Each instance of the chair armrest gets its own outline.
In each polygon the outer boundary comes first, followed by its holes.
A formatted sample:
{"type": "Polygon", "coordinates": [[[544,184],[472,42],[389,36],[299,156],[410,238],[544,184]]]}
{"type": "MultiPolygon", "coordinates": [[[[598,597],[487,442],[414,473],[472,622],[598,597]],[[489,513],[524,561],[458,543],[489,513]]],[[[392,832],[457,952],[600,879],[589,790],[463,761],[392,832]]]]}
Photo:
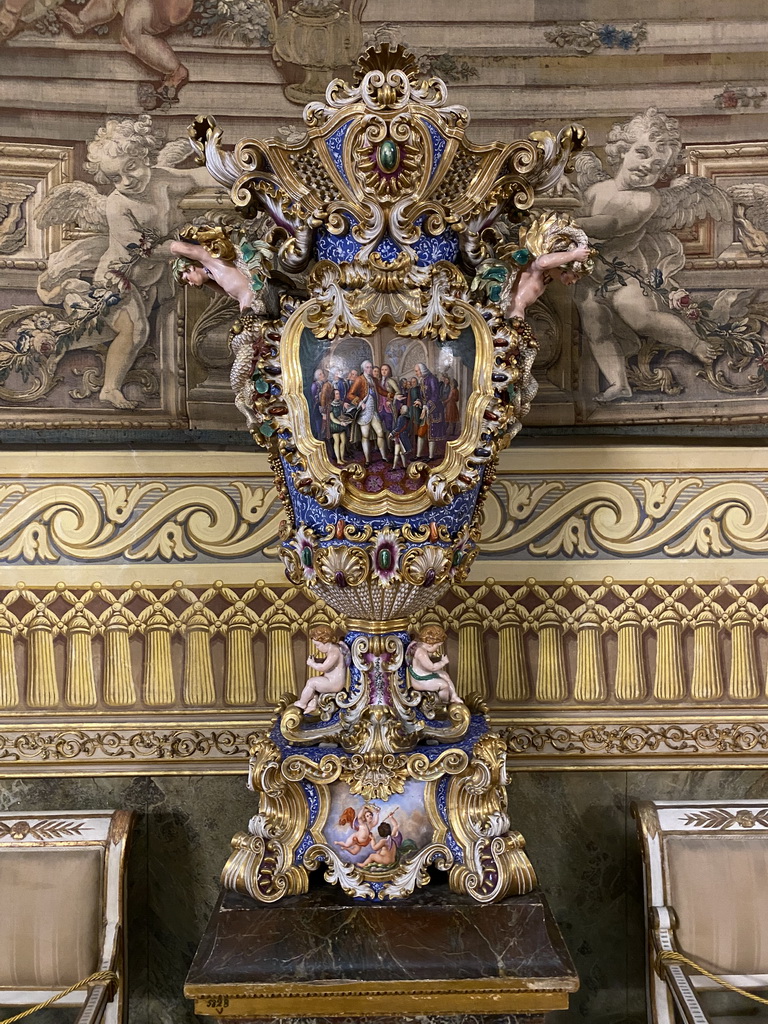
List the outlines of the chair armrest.
{"type": "Polygon", "coordinates": [[[113,985],[105,983],[98,983],[91,988],[74,1024],[97,1024],[103,1017],[105,1010],[113,995],[113,985]]]}
{"type": "MultiPolygon", "coordinates": [[[[707,1016],[702,1007],[685,966],[674,962],[660,962],[657,958],[651,967],[665,982],[677,1010],[684,1024],[711,1024],[711,1018],[707,1016]]],[[[676,922],[673,908],[665,907],[654,907],[651,924],[652,946],[657,956],[664,951],[678,952],[674,938],[673,930],[676,922]]]]}

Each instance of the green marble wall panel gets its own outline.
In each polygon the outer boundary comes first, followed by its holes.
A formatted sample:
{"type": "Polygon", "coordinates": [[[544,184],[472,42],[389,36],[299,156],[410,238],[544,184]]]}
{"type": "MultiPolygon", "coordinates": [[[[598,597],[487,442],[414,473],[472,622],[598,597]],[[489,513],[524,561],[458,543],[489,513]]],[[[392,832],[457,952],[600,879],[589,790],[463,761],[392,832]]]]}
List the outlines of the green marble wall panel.
{"type": "MultiPolygon", "coordinates": [[[[512,774],[510,792],[513,823],[526,836],[529,852],[579,972],[582,988],[573,998],[570,1011],[552,1015],[553,1024],[641,1024],[645,1021],[644,950],[640,857],[628,805],[635,799],[765,799],[768,795],[768,772],[754,770],[714,771],[521,772],[512,774]]],[[[182,994],[183,980],[217,895],[218,876],[228,853],[230,837],[254,811],[253,796],[246,790],[244,776],[177,776],[133,778],[0,779],[0,808],[34,810],[123,807],[135,810],[138,816],[129,862],[129,1024],[189,1024],[196,1020],[182,994]]]]}

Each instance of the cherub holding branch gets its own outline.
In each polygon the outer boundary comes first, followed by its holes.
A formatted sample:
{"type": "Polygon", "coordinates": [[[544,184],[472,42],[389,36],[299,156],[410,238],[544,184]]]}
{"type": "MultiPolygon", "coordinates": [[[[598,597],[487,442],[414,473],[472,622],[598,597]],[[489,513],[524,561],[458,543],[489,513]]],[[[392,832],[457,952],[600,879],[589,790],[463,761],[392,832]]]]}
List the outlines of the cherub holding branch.
{"type": "Polygon", "coordinates": [[[333,629],[329,626],[321,625],[313,628],[310,633],[310,639],[323,656],[321,660],[310,656],[307,660],[307,665],[319,674],[310,677],[295,704],[307,714],[317,710],[318,696],[327,693],[339,693],[344,689],[347,679],[347,674],[351,659],[349,649],[343,641],[339,642],[333,629]]]}
{"type": "Polygon", "coordinates": [[[150,336],[149,316],[156,303],[170,299],[171,293],[167,264],[171,237],[183,218],[179,203],[191,191],[210,185],[206,168],[184,169],[173,166],[191,156],[189,140],[180,139],[166,145],[147,114],[136,119],[108,120],[88,145],[85,168],[99,184],[113,187],[106,195],[87,182],[73,181],[56,186],[39,206],[35,219],[39,228],[73,223],[90,234],[53,253],[38,280],[38,295],[46,305],[62,304],[67,313],[93,304],[92,289],[108,290],[120,297],[105,317],[106,336],[96,332],[85,335],[77,347],[108,343],[100,399],[118,408],[132,408],[135,404],[122,393],[127,374],[150,336]],[[90,274],[92,284],[83,278],[90,274]]]}
{"type": "Polygon", "coordinates": [[[446,669],[449,660],[446,655],[439,656],[438,652],[446,640],[446,633],[440,626],[429,625],[418,630],[417,638],[409,646],[406,652],[406,656],[411,684],[414,690],[436,693],[439,699],[445,703],[464,703],[455,690],[455,686],[446,669]]]}
{"type": "Polygon", "coordinates": [[[707,366],[717,356],[717,347],[692,329],[681,314],[688,294],[675,283],[673,276],[685,266],[682,242],[673,233],[709,216],[716,221],[731,218],[729,198],[713,181],[690,175],[673,176],[683,149],[678,122],[652,107],[626,122],[612,126],[604,148],[611,173],[604,171],[595,153],[581,153],[576,160],[577,178],[582,198],[582,213],[576,223],[596,241],[601,257],[592,280],[580,282],[575,296],[590,349],[608,386],[594,400],[604,403],[631,397],[626,360],[646,340],[663,349],[683,350],[707,366]],[[662,281],[669,295],[665,302],[653,289],[662,281]],[[670,186],[660,189],[657,182],[671,176],[670,186]]]}

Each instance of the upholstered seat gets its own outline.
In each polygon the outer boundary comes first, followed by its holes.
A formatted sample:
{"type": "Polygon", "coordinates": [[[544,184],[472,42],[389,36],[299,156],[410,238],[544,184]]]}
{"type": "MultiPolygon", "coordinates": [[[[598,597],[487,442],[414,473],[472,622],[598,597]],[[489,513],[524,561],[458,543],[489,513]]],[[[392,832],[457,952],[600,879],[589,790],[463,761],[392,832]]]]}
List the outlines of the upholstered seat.
{"type": "MultiPolygon", "coordinates": [[[[124,863],[132,816],[129,812],[100,811],[82,812],[60,811],[43,813],[7,812],[0,814],[0,902],[2,921],[0,932],[0,1007],[33,1005],[97,972],[113,971],[122,976],[124,863]]],[[[65,997],[60,1006],[81,1006],[77,1024],[118,1024],[123,1015],[123,992],[120,980],[115,984],[98,984],[65,997]]]]}
{"type": "Polygon", "coordinates": [[[751,1021],[768,1021],[768,1008],[726,989],[683,964],[666,963],[660,973],[653,967],[661,951],[678,952],[730,983],[765,997],[768,983],[768,803],[746,801],[738,804],[693,802],[644,802],[632,806],[642,844],[647,918],[649,1019],[655,1024],[673,1024],[677,1019],[695,1024],[711,1021],[720,1024],[747,1024],[751,1021]]]}

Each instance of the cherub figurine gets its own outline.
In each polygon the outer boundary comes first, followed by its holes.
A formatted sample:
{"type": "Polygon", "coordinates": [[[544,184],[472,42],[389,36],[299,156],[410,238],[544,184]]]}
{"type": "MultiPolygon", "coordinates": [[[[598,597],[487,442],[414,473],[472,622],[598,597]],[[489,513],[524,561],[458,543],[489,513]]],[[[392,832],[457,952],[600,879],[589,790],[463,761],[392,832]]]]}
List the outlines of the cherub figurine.
{"type": "Polygon", "coordinates": [[[456,690],[453,682],[445,669],[448,663],[448,656],[434,657],[446,640],[446,632],[438,625],[429,625],[418,630],[417,637],[407,648],[406,657],[412,688],[418,691],[435,692],[440,700],[446,703],[463,703],[456,690]]]}
{"type": "Polygon", "coordinates": [[[191,227],[182,232],[182,240],[171,242],[170,251],[177,259],[174,265],[174,275],[181,283],[199,287],[207,285],[214,286],[237,301],[241,310],[251,309],[255,312],[264,313],[264,304],[257,296],[264,283],[247,270],[235,247],[220,227],[202,228],[191,227]]]}
{"type": "Polygon", "coordinates": [[[343,641],[339,642],[333,629],[328,626],[322,625],[313,628],[310,632],[310,639],[324,656],[322,660],[310,656],[307,660],[307,665],[321,674],[310,677],[295,704],[307,714],[317,710],[318,695],[328,693],[338,693],[344,689],[347,678],[347,673],[351,660],[349,649],[343,641]]]}
{"type": "Polygon", "coordinates": [[[174,278],[181,284],[196,287],[209,286],[237,301],[243,315],[230,333],[230,347],[234,358],[230,374],[230,383],[235,396],[235,405],[244,416],[250,430],[259,424],[253,409],[254,390],[253,377],[254,359],[261,344],[261,318],[267,312],[264,300],[266,276],[271,268],[271,251],[265,243],[257,242],[249,247],[255,251],[249,263],[243,258],[242,253],[220,226],[208,227],[189,226],[181,232],[181,240],[172,242],[170,252],[177,257],[173,265],[174,278]]]}
{"type": "Polygon", "coordinates": [[[594,399],[603,403],[630,397],[632,392],[627,374],[626,358],[646,339],[662,348],[683,350],[706,365],[717,355],[715,347],[697,334],[678,311],[685,306],[686,292],[674,283],[674,276],[685,264],[682,242],[671,232],[687,228],[708,216],[718,221],[732,216],[728,197],[713,181],[689,175],[673,176],[683,146],[678,122],[652,107],[626,122],[612,126],[604,148],[611,173],[605,172],[594,152],[581,153],[576,159],[577,179],[582,198],[582,211],[576,222],[600,247],[601,259],[593,279],[580,283],[575,296],[589,346],[608,387],[594,399]],[[654,289],[657,278],[669,292],[666,302],[654,289]],[[621,274],[608,277],[613,261],[620,261],[621,274]],[[657,188],[659,180],[672,176],[669,187],[657,188]]]}
{"type": "Polygon", "coordinates": [[[521,233],[521,241],[525,245],[513,254],[514,261],[523,266],[517,274],[508,276],[500,298],[504,317],[524,319],[528,307],[541,297],[550,281],[556,278],[566,285],[574,284],[579,278],[592,269],[591,252],[586,234],[563,219],[552,215],[547,218],[534,221],[526,232],[521,233]]]}

